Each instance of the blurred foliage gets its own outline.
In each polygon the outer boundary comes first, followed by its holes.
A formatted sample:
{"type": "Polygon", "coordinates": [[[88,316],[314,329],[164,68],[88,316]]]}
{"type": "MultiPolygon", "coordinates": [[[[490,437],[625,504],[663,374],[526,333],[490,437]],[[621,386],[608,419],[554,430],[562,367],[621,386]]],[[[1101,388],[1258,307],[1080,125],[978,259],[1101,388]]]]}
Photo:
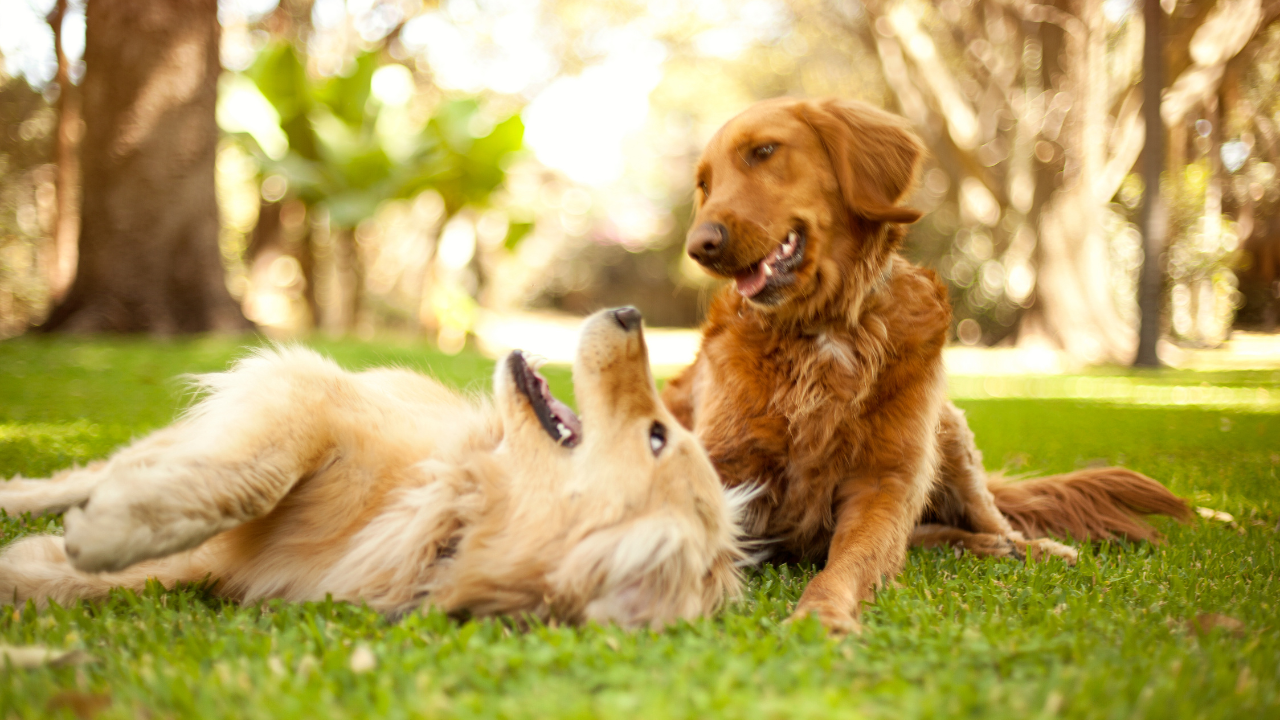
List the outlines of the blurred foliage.
{"type": "Polygon", "coordinates": [[[1234,310],[1240,304],[1233,271],[1240,243],[1231,218],[1220,214],[1213,218],[1206,213],[1206,197],[1211,191],[1210,185],[1213,169],[1207,158],[1200,158],[1181,167],[1180,172],[1163,180],[1171,186],[1170,230],[1175,242],[1171,245],[1166,264],[1167,282],[1171,287],[1171,326],[1175,337],[1194,343],[1213,343],[1220,338],[1206,337],[1206,328],[1229,327],[1234,310]]]}
{"type": "Polygon", "coordinates": [[[52,204],[52,143],[56,122],[55,112],[44,97],[22,80],[0,77],[0,339],[21,332],[31,322],[42,317],[47,305],[47,286],[42,272],[40,255],[49,229],[48,211],[52,204]]]}
{"type": "Polygon", "coordinates": [[[475,132],[479,104],[472,98],[444,101],[421,128],[396,127],[396,134],[378,127],[393,110],[372,96],[371,88],[374,74],[381,66],[379,52],[363,52],[356,57],[350,74],[315,79],[306,72],[306,61],[292,44],[279,42],[263,51],[246,74],[279,115],[279,126],[288,141],[288,154],[279,160],[271,158],[247,133],[241,137],[253,147],[265,173],[278,172],[288,179],[292,192],[309,205],[325,205],[335,226],[350,228],[373,216],[379,204],[387,199],[412,197],[429,188],[441,193],[449,217],[466,205],[483,205],[505,178],[503,162],[522,147],[523,125],[519,115],[511,115],[481,134],[475,132]]]}
{"type": "Polygon", "coordinates": [[[1247,153],[1242,164],[1232,171],[1227,196],[1242,222],[1246,206],[1250,209],[1249,226],[1240,228],[1242,245],[1238,263],[1242,307],[1238,311],[1238,319],[1243,326],[1273,330],[1280,318],[1280,235],[1280,183],[1277,179],[1277,164],[1280,160],[1280,25],[1273,25],[1261,32],[1257,50],[1239,75],[1237,104],[1252,111],[1229,116],[1225,136],[1236,139],[1238,149],[1247,153]]]}
{"type": "MultiPolygon", "coordinates": [[[[252,177],[263,199],[256,221],[242,199],[242,239],[224,239],[224,247],[244,254],[247,264],[240,282],[248,315],[264,325],[302,329],[310,325],[340,332],[391,326],[406,329],[451,330],[454,347],[471,331],[480,284],[472,262],[476,251],[463,249],[459,268],[438,268],[441,234],[451,219],[463,212],[469,220],[485,210],[506,179],[508,166],[522,156],[524,125],[519,113],[486,105],[482,98],[464,93],[443,94],[423,85],[421,76],[389,55],[385,42],[372,43],[328,75],[318,72],[302,41],[278,37],[263,46],[243,72],[224,79],[218,118],[257,168],[252,177]],[[304,222],[308,227],[291,233],[284,225],[304,222]],[[410,217],[395,203],[410,203],[410,217]],[[300,203],[301,212],[285,212],[294,203],[300,203]]],[[[497,245],[509,253],[528,232],[531,223],[503,222],[497,245]]],[[[223,194],[235,197],[247,179],[228,171],[223,194]]],[[[241,164],[229,153],[227,168],[241,164]]]]}
{"type": "MultiPolygon", "coordinates": [[[[224,65],[218,119],[231,135],[218,162],[228,283],[264,325],[301,331],[316,325],[338,332],[451,325],[464,336],[481,308],[547,307],[576,312],[634,299],[649,317],[680,324],[696,323],[712,282],[679,251],[690,215],[691,168],[706,139],[725,121],[754,100],[781,95],[854,97],[902,114],[912,121],[931,150],[911,203],[927,215],[911,228],[904,253],[939,272],[950,288],[960,340],[982,344],[1016,341],[1026,317],[1047,305],[1045,215],[1052,216],[1059,191],[1126,158],[1125,114],[1140,79],[1141,4],[1133,0],[1064,0],[1035,4],[988,0],[754,0],[750,2],[645,3],[632,1],[342,0],[221,0],[224,65]],[[609,182],[584,181],[541,144],[556,133],[588,168],[615,165],[623,170],[609,182]],[[609,159],[596,151],[597,131],[613,143],[609,159]],[[275,232],[277,249],[254,257],[275,232]],[[1079,62],[1092,51],[1095,73],[1079,62]]],[[[1280,149],[1280,25],[1262,28],[1224,71],[1215,111],[1202,99],[1181,122],[1185,142],[1168,174],[1171,202],[1168,299],[1171,333],[1180,340],[1211,344],[1219,338],[1198,320],[1212,315],[1221,326],[1245,299],[1238,291],[1271,303],[1259,248],[1278,239],[1276,163],[1280,149]],[[1244,159],[1238,168],[1212,160],[1223,152],[1244,159]],[[1198,134],[1199,120],[1216,126],[1208,140],[1198,134]],[[1208,315],[1195,308],[1201,297],[1214,306],[1208,315]]],[[[1142,182],[1123,167],[1111,196],[1092,201],[1081,243],[1097,243],[1116,318],[1133,324],[1142,182]]],[[[29,185],[5,196],[5,243],[37,248],[45,231],[33,178],[5,166],[5,188],[25,176],[29,185]],[[15,231],[17,215],[41,218],[25,236],[15,231]]],[[[43,302],[32,248],[0,281],[0,299],[0,316],[15,328],[43,302]]],[[[1186,67],[1193,33],[1224,0],[1177,3],[1167,22],[1169,83],[1186,67]]],[[[9,138],[24,121],[4,118],[9,138]]]]}

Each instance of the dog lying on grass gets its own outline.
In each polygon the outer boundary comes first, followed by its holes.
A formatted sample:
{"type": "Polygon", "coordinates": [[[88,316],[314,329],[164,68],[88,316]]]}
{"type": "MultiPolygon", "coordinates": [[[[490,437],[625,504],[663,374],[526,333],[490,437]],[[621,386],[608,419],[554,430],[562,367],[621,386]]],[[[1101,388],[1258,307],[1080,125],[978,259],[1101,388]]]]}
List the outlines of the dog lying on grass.
{"type": "Polygon", "coordinates": [[[697,167],[696,217],[685,246],[689,255],[714,275],[732,280],[711,302],[696,362],[664,388],[663,399],[675,415],[702,440],[727,486],[760,483],[761,491],[750,504],[746,529],[787,557],[826,559],[826,567],[807,585],[794,614],[816,614],[829,630],[856,631],[859,609],[885,577],[897,574],[909,544],[958,546],[980,555],[1076,558],[1076,550],[1043,536],[1154,538],[1154,531],[1136,516],[1149,512],[1187,518],[1186,505],[1151,478],[1120,468],[1095,469],[1023,483],[1003,484],[988,478],[963,413],[947,400],[941,351],[948,337],[951,313],[945,288],[931,271],[913,266],[898,254],[905,224],[919,219],[921,213],[898,204],[915,182],[923,147],[903,120],[859,102],[780,99],[758,103],[727,123],[710,141],[697,167]]]}
{"type": "Polygon", "coordinates": [[[16,479],[0,485],[0,506],[10,513],[65,511],[65,535],[20,538],[0,553],[0,604],[103,598],[112,587],[141,588],[149,577],[167,585],[212,578],[216,594],[244,602],[264,598],[356,600],[393,615],[429,604],[459,615],[524,614],[567,622],[594,621],[653,626],[706,615],[739,590],[739,515],[749,496],[723,489],[703,449],[661,405],[650,371],[639,311],[624,308],[595,314],[584,325],[573,377],[582,420],[550,394],[546,382],[517,350],[497,364],[492,402],[474,402],[426,377],[404,370],[380,369],[351,374],[304,348],[262,351],[226,372],[197,378],[207,395],[179,421],[84,469],[69,470],[49,481],[16,479]]]}

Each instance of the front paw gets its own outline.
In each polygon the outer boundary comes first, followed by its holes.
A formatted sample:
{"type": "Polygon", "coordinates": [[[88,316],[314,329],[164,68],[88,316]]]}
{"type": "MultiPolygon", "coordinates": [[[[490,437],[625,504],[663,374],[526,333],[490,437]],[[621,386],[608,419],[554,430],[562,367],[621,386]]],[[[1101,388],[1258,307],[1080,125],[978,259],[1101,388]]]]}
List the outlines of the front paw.
{"type": "Polygon", "coordinates": [[[73,567],[85,572],[112,572],[122,570],[140,561],[169,555],[195,546],[207,536],[206,523],[197,517],[187,517],[159,503],[132,501],[126,497],[127,487],[123,492],[116,488],[102,487],[81,507],[70,508],[64,517],[64,536],[66,553],[73,567]]]}
{"type": "Polygon", "coordinates": [[[30,512],[33,516],[63,513],[69,508],[83,502],[102,478],[102,470],[107,464],[103,461],[96,461],[82,468],[72,468],[58,473],[46,480],[29,479],[17,477],[5,481],[0,478],[0,508],[11,516],[30,512]]]}
{"type": "Polygon", "coordinates": [[[151,529],[133,519],[128,507],[113,507],[105,503],[94,503],[83,508],[70,508],[64,516],[64,529],[65,552],[72,566],[83,572],[112,572],[122,570],[149,556],[145,551],[152,543],[151,529]]]}
{"type": "Polygon", "coordinates": [[[810,598],[806,596],[801,598],[791,616],[786,620],[787,624],[802,620],[810,616],[816,616],[819,621],[829,634],[835,637],[842,637],[852,634],[857,634],[861,632],[861,626],[850,609],[842,604],[826,599],[810,598]]]}
{"type": "Polygon", "coordinates": [[[39,493],[47,487],[47,481],[30,480],[18,477],[6,481],[0,478],[0,510],[4,510],[8,516],[15,517],[20,514],[29,512],[36,515],[46,511],[46,506],[41,501],[39,493]]]}
{"type": "Polygon", "coordinates": [[[75,496],[68,497],[63,486],[50,480],[36,480],[16,477],[7,481],[0,479],[0,510],[4,510],[8,516],[15,517],[23,513],[29,513],[33,516],[60,514],[75,502],[75,496]]]}

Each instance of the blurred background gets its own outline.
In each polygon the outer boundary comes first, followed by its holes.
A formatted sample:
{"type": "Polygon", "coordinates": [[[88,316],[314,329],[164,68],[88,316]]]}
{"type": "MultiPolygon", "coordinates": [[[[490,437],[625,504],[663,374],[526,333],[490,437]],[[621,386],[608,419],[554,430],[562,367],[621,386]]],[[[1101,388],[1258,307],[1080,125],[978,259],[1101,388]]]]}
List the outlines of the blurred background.
{"type": "MultiPolygon", "coordinates": [[[[1144,0],[882,0],[652,0],[87,0],[5,0],[0,18],[0,338],[38,331],[172,334],[259,329],[274,337],[407,335],[429,339],[446,352],[525,345],[552,354],[572,337],[572,318],[607,305],[637,304],[650,326],[696,327],[714,285],[681,251],[692,207],[691,169],[703,144],[721,124],[755,100],[782,95],[857,97],[909,117],[931,151],[911,203],[928,214],[911,229],[904,254],[938,271],[952,291],[957,345],[1020,348],[1054,364],[1130,363],[1137,348],[1142,237],[1144,0]]],[[[1280,3],[1272,0],[1160,0],[1164,216],[1158,306],[1147,313],[1161,329],[1161,358],[1221,345],[1239,331],[1273,333],[1280,315],[1280,181],[1280,3]]],[[[690,333],[655,334],[655,349],[674,365],[689,360],[697,338],[690,333]]]]}

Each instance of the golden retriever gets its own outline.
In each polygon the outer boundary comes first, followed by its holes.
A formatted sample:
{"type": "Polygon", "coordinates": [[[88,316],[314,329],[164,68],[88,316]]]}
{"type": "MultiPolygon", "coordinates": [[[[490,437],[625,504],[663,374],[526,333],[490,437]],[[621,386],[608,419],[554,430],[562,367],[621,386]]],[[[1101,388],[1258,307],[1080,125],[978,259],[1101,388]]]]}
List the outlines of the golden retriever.
{"type": "Polygon", "coordinates": [[[1074,538],[1155,537],[1138,513],[1162,513],[1185,519],[1188,508],[1161,485],[1135,472],[1111,467],[1010,485],[988,480],[963,413],[948,401],[941,353],[948,336],[951,314],[945,289],[933,272],[911,265],[898,254],[905,228],[921,214],[899,204],[914,184],[924,149],[902,119],[859,102],[775,99],[754,105],[727,123],[710,141],[697,167],[696,213],[685,250],[711,274],[733,281],[712,299],[696,361],[664,389],[663,399],[678,419],[705,445],[725,485],[761,484],[761,492],[750,502],[745,529],[786,557],[827,560],[800,598],[794,616],[816,614],[828,630],[856,631],[860,607],[879,584],[899,571],[909,544],[959,546],[980,555],[1076,558],[1076,550],[1040,535],[1070,533],[1074,538]]]}
{"type": "Polygon", "coordinates": [[[456,615],[524,614],[566,622],[598,621],[653,626],[706,615],[739,590],[739,520],[748,495],[723,489],[704,450],[662,405],[652,378],[638,310],[624,308],[599,313],[586,320],[573,372],[581,418],[550,394],[547,383],[517,350],[495,368],[493,402],[471,401],[429,378],[405,370],[379,369],[351,374],[305,348],[262,351],[226,372],[197,378],[206,395],[181,420],[89,467],[65,472],[51,481],[21,480],[0,483],[0,506],[9,512],[65,510],[65,535],[20,538],[0,554],[0,603],[101,598],[113,587],[141,588],[149,577],[168,585],[212,577],[216,594],[241,601],[269,598],[354,600],[393,615],[429,604],[456,615]]]}

